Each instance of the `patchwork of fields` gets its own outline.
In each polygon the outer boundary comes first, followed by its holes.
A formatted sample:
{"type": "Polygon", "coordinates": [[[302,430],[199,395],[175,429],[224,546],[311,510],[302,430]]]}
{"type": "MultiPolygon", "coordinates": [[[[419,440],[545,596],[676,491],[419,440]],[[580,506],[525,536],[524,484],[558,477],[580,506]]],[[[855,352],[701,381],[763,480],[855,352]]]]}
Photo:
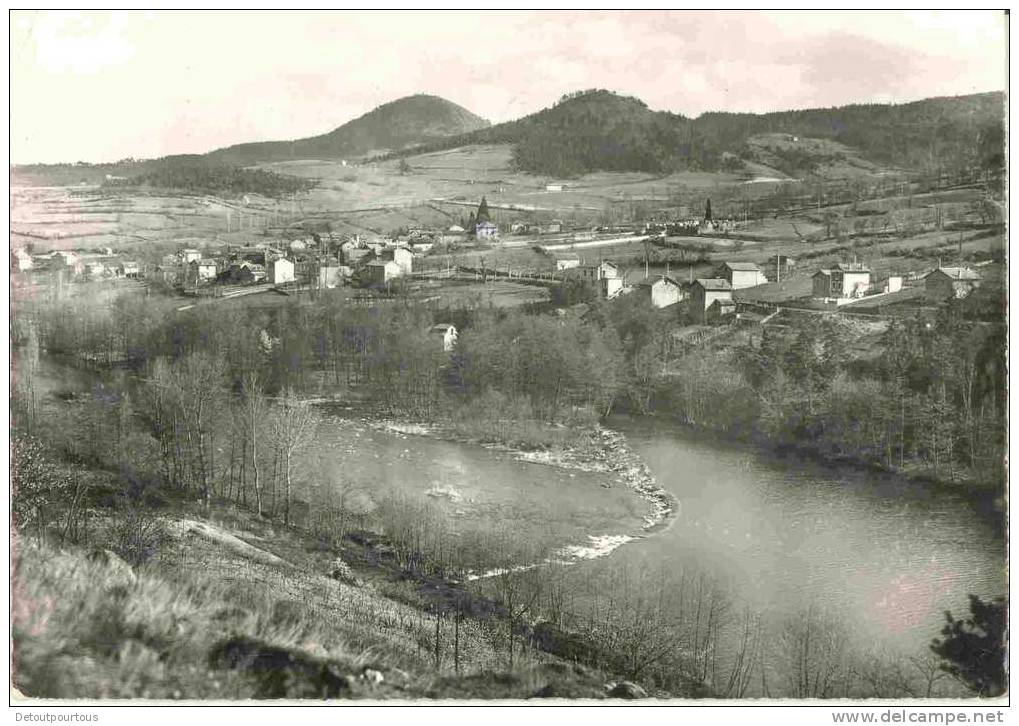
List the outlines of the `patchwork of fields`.
{"type": "MultiPolygon", "coordinates": [[[[754,139],[758,160],[741,174],[690,172],[662,176],[640,173],[592,173],[576,179],[547,179],[515,170],[510,146],[473,146],[384,161],[303,160],[264,164],[265,169],[316,180],[318,186],[294,199],[274,200],[251,194],[239,199],[165,193],[113,192],[100,186],[16,188],[12,194],[11,245],[30,245],[39,253],[50,249],[109,247],[150,261],[177,247],[247,243],[277,239],[289,229],[329,230],[340,235],[380,236],[411,228],[443,228],[464,223],[482,197],[486,197],[493,220],[503,228],[502,240],[492,245],[435,251],[417,262],[417,270],[434,271],[459,267],[527,275],[551,270],[556,255],[539,252],[536,245],[571,243],[573,235],[521,236],[507,233],[510,223],[560,220],[568,227],[601,224],[639,225],[656,215],[697,217],[710,197],[717,217],[754,209],[755,204],[775,199],[792,179],[768,165],[769,157],[818,140],[791,140],[775,135],[754,139]],[[561,191],[547,191],[550,182],[562,186],[561,191]]],[[[920,274],[940,264],[966,264],[1002,255],[1005,236],[980,223],[995,215],[980,189],[967,188],[912,195],[892,184],[893,195],[846,204],[821,205],[826,183],[839,178],[872,185],[886,184],[890,171],[865,162],[830,141],[813,154],[832,158],[816,176],[819,192],[817,206],[753,218],[731,235],[672,237],[650,257],[647,243],[630,241],[607,246],[564,248],[559,254],[576,255],[584,265],[610,259],[620,264],[627,280],[636,281],[648,274],[670,274],[683,280],[707,276],[724,260],[754,262],[766,267],[778,254],[795,258],[799,266],[780,282],[759,287],[744,297],[774,303],[809,296],[812,271],[854,258],[867,263],[878,278],[892,274],[920,274]]],[[[414,294],[453,304],[469,301],[498,306],[518,305],[548,299],[547,289],[505,281],[444,285],[440,294],[420,288],[414,294]]],[[[225,303],[231,305],[276,306],[275,296],[256,295],[225,303]]]]}

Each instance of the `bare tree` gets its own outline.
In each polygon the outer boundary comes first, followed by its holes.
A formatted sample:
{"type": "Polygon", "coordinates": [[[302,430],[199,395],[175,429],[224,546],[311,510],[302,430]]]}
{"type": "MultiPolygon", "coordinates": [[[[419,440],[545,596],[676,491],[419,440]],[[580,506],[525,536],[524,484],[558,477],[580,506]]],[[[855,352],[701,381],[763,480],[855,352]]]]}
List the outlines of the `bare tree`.
{"type": "Polygon", "coordinates": [[[815,606],[809,606],[802,614],[788,621],[780,638],[787,661],[786,668],[790,696],[800,698],[829,698],[845,695],[849,673],[845,634],[839,623],[824,614],[815,606]]]}
{"type": "Polygon", "coordinates": [[[185,435],[191,460],[191,467],[203,501],[207,508],[211,503],[210,478],[211,474],[210,455],[211,447],[207,441],[212,435],[211,425],[215,403],[221,394],[225,381],[225,367],[222,360],[210,354],[196,353],[186,358],[174,368],[175,385],[179,392],[179,402],[183,415],[185,435]]]}
{"type": "Polygon", "coordinates": [[[743,613],[742,623],[737,640],[731,653],[732,663],[728,677],[724,684],[716,684],[716,691],[728,698],[742,698],[746,695],[754,674],[755,668],[758,664],[762,641],[762,624],[760,615],[754,614],[748,610],[743,613]]]}
{"type": "Polygon", "coordinates": [[[922,687],[922,697],[929,698],[935,695],[934,690],[937,683],[948,677],[948,673],[942,668],[943,661],[932,653],[927,653],[923,655],[910,658],[910,663],[921,679],[922,687]]]}
{"type": "Polygon", "coordinates": [[[295,392],[287,387],[282,393],[273,411],[274,432],[279,455],[280,467],[284,484],[284,523],[289,525],[292,494],[292,464],[294,455],[307,443],[313,426],[313,417],[310,407],[299,400],[295,392]]]}
{"type": "Polygon", "coordinates": [[[242,406],[247,444],[250,453],[250,457],[257,514],[262,517],[263,508],[258,456],[259,452],[259,425],[265,416],[267,405],[265,397],[261,389],[261,381],[257,373],[249,372],[242,379],[242,406]]]}

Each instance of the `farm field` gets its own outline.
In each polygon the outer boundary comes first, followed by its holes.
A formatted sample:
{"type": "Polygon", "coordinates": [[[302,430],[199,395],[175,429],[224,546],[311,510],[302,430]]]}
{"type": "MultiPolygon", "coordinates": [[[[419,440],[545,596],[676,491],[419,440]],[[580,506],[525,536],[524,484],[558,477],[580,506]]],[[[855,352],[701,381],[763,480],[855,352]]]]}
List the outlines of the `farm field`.
{"type": "MultiPolygon", "coordinates": [[[[19,188],[12,196],[11,241],[42,251],[58,248],[107,246],[152,260],[177,247],[250,242],[276,238],[288,227],[327,228],[340,235],[383,236],[405,228],[443,228],[463,223],[483,195],[487,198],[493,221],[506,227],[513,221],[561,220],[568,225],[639,222],[655,209],[684,209],[696,217],[709,197],[721,216],[731,201],[763,199],[775,193],[783,176],[771,177],[766,164],[749,172],[765,181],[749,184],[738,174],[690,172],[667,175],[598,172],[570,180],[547,179],[514,170],[510,146],[473,146],[408,157],[402,173],[399,161],[346,163],[336,160],[291,161],[262,165],[273,171],[316,179],[320,186],[294,199],[278,201],[253,195],[234,200],[194,195],[112,193],[99,187],[19,188]],[[565,183],[564,192],[547,192],[546,182],[565,183]]],[[[690,250],[676,252],[669,266],[653,258],[648,272],[685,278],[710,275],[715,264],[728,260],[766,264],[778,253],[798,259],[805,281],[783,280],[784,290],[764,289],[761,294],[781,299],[809,293],[809,272],[855,256],[880,275],[925,272],[939,263],[949,264],[987,258],[1002,251],[1004,237],[956,224],[978,222],[979,189],[960,189],[858,202],[854,210],[848,205],[754,220],[735,237],[671,237],[670,243],[706,247],[707,260],[691,268],[685,260],[699,256],[690,250]],[[957,226],[943,230],[924,229],[923,223],[938,212],[957,226]],[[843,229],[836,236],[824,216],[844,215],[843,229]],[[868,233],[853,234],[857,225],[868,233]]],[[[502,244],[437,252],[421,258],[417,269],[436,270],[448,265],[527,271],[551,271],[556,256],[575,255],[586,265],[608,258],[622,264],[627,280],[643,279],[646,244],[637,241],[595,248],[565,248],[550,256],[531,249],[537,244],[570,244],[573,235],[519,236],[503,233],[502,244]]],[[[866,168],[877,179],[888,170],[866,168]]]]}
{"type": "Polygon", "coordinates": [[[512,308],[535,303],[546,302],[551,297],[547,288],[501,280],[489,280],[491,281],[462,284],[451,284],[447,282],[415,285],[414,297],[431,302],[440,307],[456,307],[469,304],[478,307],[512,308]]]}

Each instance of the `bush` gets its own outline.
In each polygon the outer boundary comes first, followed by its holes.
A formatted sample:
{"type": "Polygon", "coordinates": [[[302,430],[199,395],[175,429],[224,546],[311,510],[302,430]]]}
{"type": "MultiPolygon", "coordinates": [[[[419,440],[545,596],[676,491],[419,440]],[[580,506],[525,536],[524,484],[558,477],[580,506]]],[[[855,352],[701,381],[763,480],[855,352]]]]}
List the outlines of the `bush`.
{"type": "Polygon", "coordinates": [[[479,396],[455,408],[449,422],[456,433],[482,442],[502,443],[515,448],[530,450],[576,447],[586,441],[585,429],[592,429],[597,423],[597,415],[588,408],[574,407],[565,414],[564,426],[553,426],[546,423],[537,416],[528,398],[523,396],[511,397],[499,391],[489,388],[479,396]]]}
{"type": "Polygon", "coordinates": [[[148,562],[168,544],[168,537],[159,519],[150,512],[140,507],[129,504],[115,519],[107,534],[109,548],[132,566],[137,566],[148,562]]]}
{"type": "Polygon", "coordinates": [[[11,442],[11,482],[13,523],[16,529],[23,533],[34,526],[40,532],[49,524],[62,516],[68,503],[72,498],[70,494],[73,488],[72,477],[52,460],[41,442],[33,437],[15,433],[11,442]]]}

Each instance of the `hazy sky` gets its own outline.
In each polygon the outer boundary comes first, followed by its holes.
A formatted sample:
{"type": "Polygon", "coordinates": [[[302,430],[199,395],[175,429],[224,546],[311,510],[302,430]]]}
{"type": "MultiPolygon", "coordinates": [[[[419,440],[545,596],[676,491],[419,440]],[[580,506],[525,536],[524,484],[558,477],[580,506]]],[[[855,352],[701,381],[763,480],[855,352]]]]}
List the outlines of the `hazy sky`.
{"type": "Polygon", "coordinates": [[[433,12],[37,12],[13,12],[11,26],[11,162],[100,161],[206,151],[233,143],[303,137],[323,133],[390,100],[418,92],[445,97],[494,122],[516,118],[554,103],[565,92],[598,87],[640,97],[652,108],[693,115],[712,110],[758,111],[906,100],[1005,89],[1005,20],[999,11],[881,13],[877,12],[433,12]]]}

